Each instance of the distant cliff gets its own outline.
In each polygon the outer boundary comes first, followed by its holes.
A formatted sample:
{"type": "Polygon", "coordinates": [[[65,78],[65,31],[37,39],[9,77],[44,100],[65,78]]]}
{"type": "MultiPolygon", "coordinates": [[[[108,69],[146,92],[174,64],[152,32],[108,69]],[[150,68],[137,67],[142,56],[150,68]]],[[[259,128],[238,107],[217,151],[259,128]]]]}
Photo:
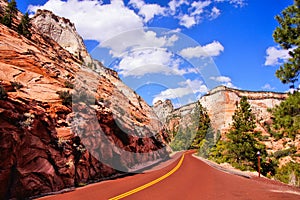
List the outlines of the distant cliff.
{"type": "MultiPolygon", "coordinates": [[[[257,118],[257,129],[264,132],[263,124],[270,120],[270,114],[267,110],[268,108],[272,108],[277,105],[288,96],[286,93],[265,92],[261,91],[250,91],[240,90],[229,88],[224,86],[220,86],[211,90],[205,95],[200,98],[199,101],[202,105],[202,106],[206,108],[211,120],[212,125],[215,130],[224,133],[230,128],[230,124],[232,120],[232,116],[236,108],[236,105],[240,100],[242,96],[246,96],[248,100],[251,105],[252,111],[257,118]]],[[[158,115],[162,121],[169,123],[168,128],[170,130],[174,129],[174,124],[179,124],[179,122],[185,120],[184,116],[189,115],[195,107],[196,103],[192,103],[181,107],[174,110],[171,103],[168,99],[166,102],[159,102],[154,105],[154,111],[159,110],[158,115]],[[159,106],[165,109],[158,109],[159,106]],[[166,113],[162,113],[163,110],[166,113]]]]}
{"type": "MultiPolygon", "coordinates": [[[[232,121],[232,116],[236,108],[236,104],[238,104],[242,96],[246,96],[251,106],[252,111],[256,117],[256,130],[261,131],[264,138],[262,142],[266,145],[268,153],[272,153],[295,146],[299,154],[300,152],[300,134],[298,134],[295,140],[288,138],[282,138],[277,140],[270,135],[267,127],[272,124],[271,115],[267,110],[268,108],[272,108],[287,98],[287,93],[280,93],[264,91],[249,91],[233,89],[224,86],[220,86],[213,89],[199,99],[199,102],[206,108],[211,120],[212,127],[215,131],[220,131],[222,138],[220,139],[224,139],[226,133],[230,128],[232,121]]],[[[159,115],[161,121],[166,121],[165,125],[171,134],[172,133],[178,131],[178,126],[185,126],[189,124],[191,115],[195,107],[196,103],[193,103],[174,109],[170,101],[169,100],[165,102],[159,102],[154,105],[154,111],[159,110],[158,117],[159,115]],[[165,114],[161,112],[165,110],[165,114]],[[163,109],[157,109],[159,108],[165,108],[163,109]]],[[[280,163],[285,163],[292,159],[291,157],[287,156],[280,160],[280,163]]],[[[300,162],[299,157],[296,162],[300,162]]]]}

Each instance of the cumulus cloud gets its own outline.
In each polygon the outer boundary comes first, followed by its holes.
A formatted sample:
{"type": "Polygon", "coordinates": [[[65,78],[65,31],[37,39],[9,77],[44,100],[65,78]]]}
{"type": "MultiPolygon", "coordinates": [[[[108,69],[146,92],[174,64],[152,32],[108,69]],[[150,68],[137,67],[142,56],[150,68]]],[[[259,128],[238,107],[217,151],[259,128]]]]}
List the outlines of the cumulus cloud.
{"type": "Polygon", "coordinates": [[[155,96],[153,100],[153,104],[159,100],[165,101],[167,99],[179,99],[185,96],[189,95],[193,95],[193,93],[196,97],[198,96],[197,93],[205,93],[209,90],[208,89],[203,83],[201,80],[196,80],[198,79],[193,80],[187,79],[186,81],[182,82],[181,82],[178,84],[182,87],[174,88],[170,88],[160,92],[159,94],[155,96]]]}
{"type": "Polygon", "coordinates": [[[221,52],[224,51],[224,48],[220,42],[216,41],[213,42],[204,46],[199,46],[186,48],[180,51],[179,54],[184,57],[187,58],[198,58],[203,57],[216,56],[220,55],[221,52]]]}
{"type": "Polygon", "coordinates": [[[237,88],[232,82],[231,78],[226,76],[212,76],[214,77],[210,77],[210,79],[215,81],[221,84],[222,85],[223,85],[230,88],[237,88]]]}
{"type": "Polygon", "coordinates": [[[110,40],[106,41],[101,44],[101,47],[105,47],[111,49],[110,52],[114,57],[121,57],[124,52],[129,51],[133,49],[146,48],[159,48],[163,47],[172,46],[176,40],[177,42],[178,36],[174,35],[168,36],[163,36],[159,37],[156,32],[149,30],[148,31],[143,29],[139,29],[131,31],[125,32],[117,36],[110,40]]]}
{"type": "Polygon", "coordinates": [[[185,5],[189,5],[190,3],[186,0],[172,0],[168,3],[169,9],[169,13],[170,11],[171,15],[175,15],[178,8],[180,8],[180,6],[185,5]]]}
{"type": "Polygon", "coordinates": [[[210,14],[210,19],[212,20],[217,18],[221,13],[221,12],[217,7],[213,7],[210,14]]]}
{"type": "Polygon", "coordinates": [[[77,0],[69,0],[65,1],[61,0],[48,0],[44,5],[38,6],[32,6],[32,5],[28,8],[30,12],[36,12],[37,9],[46,9],[51,11],[57,15],[70,19],[76,26],[78,32],[84,39],[95,40],[102,42],[129,30],[144,28],[143,19],[138,16],[135,12],[124,5],[123,1],[119,1],[115,0],[108,4],[103,4],[96,0],[85,1],[77,0]]]}
{"type": "Polygon", "coordinates": [[[180,75],[180,76],[191,73],[196,73],[195,69],[191,68],[180,68],[181,60],[174,58],[173,54],[167,51],[163,48],[153,48],[149,49],[136,49],[136,51],[129,52],[128,54],[124,55],[119,63],[115,68],[117,69],[119,73],[125,77],[128,76],[133,76],[140,77],[146,74],[151,74],[158,73],[168,75],[180,75]]]}
{"type": "Polygon", "coordinates": [[[131,5],[140,11],[137,13],[144,18],[144,22],[146,23],[152,19],[153,19],[155,15],[165,15],[166,9],[166,8],[159,6],[161,5],[155,4],[147,4],[142,0],[130,0],[129,3],[129,5],[131,5]]]}
{"type": "Polygon", "coordinates": [[[282,63],[282,61],[286,61],[289,57],[290,59],[290,55],[288,54],[290,50],[278,49],[280,48],[274,47],[269,47],[266,51],[267,56],[264,64],[266,66],[270,66],[277,65],[282,63]]]}
{"type": "Polygon", "coordinates": [[[186,28],[190,28],[196,24],[196,20],[194,16],[190,16],[186,14],[182,15],[184,16],[179,17],[180,19],[179,24],[186,27],[186,28]]]}
{"type": "Polygon", "coordinates": [[[203,13],[204,12],[204,8],[205,8],[211,4],[211,1],[194,1],[191,5],[191,6],[190,10],[192,11],[191,14],[191,16],[199,15],[203,13]]]}
{"type": "Polygon", "coordinates": [[[217,77],[210,77],[210,79],[218,82],[224,82],[222,83],[226,82],[225,83],[231,82],[231,78],[226,76],[219,76],[217,77]]]}

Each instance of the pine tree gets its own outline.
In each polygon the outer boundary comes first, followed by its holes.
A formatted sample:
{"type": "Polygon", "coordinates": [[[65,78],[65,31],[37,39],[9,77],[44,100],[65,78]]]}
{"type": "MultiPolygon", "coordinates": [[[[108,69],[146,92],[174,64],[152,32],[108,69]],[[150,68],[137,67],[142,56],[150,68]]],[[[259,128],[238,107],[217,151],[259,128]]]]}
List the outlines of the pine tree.
{"type": "Polygon", "coordinates": [[[279,131],[280,136],[291,137],[289,138],[295,139],[296,134],[299,132],[300,128],[300,92],[296,92],[294,93],[289,95],[287,99],[279,104],[279,105],[272,109],[273,119],[273,126],[275,130],[279,131]]]}
{"type": "Polygon", "coordinates": [[[257,141],[260,136],[260,132],[255,131],[255,117],[252,112],[250,104],[248,102],[246,97],[242,97],[238,105],[232,118],[233,122],[231,128],[229,132],[226,136],[228,140],[218,142],[217,146],[214,150],[210,155],[212,156],[216,156],[220,157],[214,159],[218,161],[223,161],[230,162],[234,166],[243,170],[252,170],[256,169],[257,159],[256,154],[259,150],[263,157],[266,155],[265,146],[257,141]],[[215,152],[216,150],[221,152],[215,152]]]}
{"type": "Polygon", "coordinates": [[[288,7],[282,11],[281,15],[278,15],[274,18],[278,21],[279,25],[275,30],[273,34],[273,37],[276,42],[280,44],[283,49],[289,50],[290,57],[287,62],[282,65],[276,72],[276,76],[285,84],[291,84],[290,87],[293,88],[296,81],[298,81],[298,77],[300,73],[300,33],[300,0],[295,0],[293,5],[288,7]]]}
{"type": "Polygon", "coordinates": [[[1,23],[5,25],[10,28],[11,27],[13,22],[13,18],[16,16],[18,9],[17,10],[17,5],[15,0],[11,0],[7,5],[4,16],[3,17],[1,20],[1,23]]]}
{"type": "Polygon", "coordinates": [[[31,38],[30,27],[31,27],[30,20],[28,12],[27,13],[26,12],[24,16],[23,14],[23,16],[20,23],[17,28],[18,33],[26,37],[27,38],[31,38]]]}
{"type": "Polygon", "coordinates": [[[194,138],[190,147],[191,148],[195,149],[199,149],[201,145],[201,142],[205,137],[208,132],[209,128],[211,127],[210,120],[210,119],[205,108],[202,106],[200,102],[197,102],[194,112],[193,120],[195,124],[196,130],[194,138]]]}

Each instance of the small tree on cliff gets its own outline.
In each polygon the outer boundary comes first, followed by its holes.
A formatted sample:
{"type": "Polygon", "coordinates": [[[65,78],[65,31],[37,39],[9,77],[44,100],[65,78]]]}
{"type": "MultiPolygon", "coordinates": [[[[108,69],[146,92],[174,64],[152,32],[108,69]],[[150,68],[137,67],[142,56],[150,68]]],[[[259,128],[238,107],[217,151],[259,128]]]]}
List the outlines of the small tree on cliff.
{"type": "Polygon", "coordinates": [[[10,28],[12,26],[13,20],[13,19],[17,13],[18,9],[17,11],[17,5],[15,0],[11,0],[7,5],[4,16],[3,17],[1,20],[1,23],[10,28]]]}
{"type": "Polygon", "coordinates": [[[28,12],[26,13],[22,16],[22,17],[21,21],[17,28],[18,33],[24,36],[29,39],[31,38],[30,27],[31,27],[30,20],[28,12]]]}

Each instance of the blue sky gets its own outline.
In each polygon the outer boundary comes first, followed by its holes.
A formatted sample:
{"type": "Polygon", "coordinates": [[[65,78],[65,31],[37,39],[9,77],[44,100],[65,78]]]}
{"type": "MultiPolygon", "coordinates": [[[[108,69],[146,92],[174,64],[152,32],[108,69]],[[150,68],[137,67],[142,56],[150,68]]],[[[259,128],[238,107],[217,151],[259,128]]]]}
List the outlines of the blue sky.
{"type": "Polygon", "coordinates": [[[283,85],[274,75],[279,66],[287,57],[287,51],[281,50],[277,44],[273,41],[272,34],[278,24],[274,17],[289,5],[293,4],[293,0],[207,0],[197,1],[177,0],[161,1],[145,0],[115,1],[79,0],[17,0],[18,7],[22,12],[29,11],[33,14],[38,8],[48,9],[60,16],[64,16],[74,22],[77,30],[84,39],[88,49],[92,56],[100,60],[107,66],[117,70],[123,81],[139,93],[150,105],[156,100],[169,98],[178,106],[194,101],[210,89],[221,84],[245,90],[266,90],[284,92],[288,90],[288,85],[283,85]]]}

